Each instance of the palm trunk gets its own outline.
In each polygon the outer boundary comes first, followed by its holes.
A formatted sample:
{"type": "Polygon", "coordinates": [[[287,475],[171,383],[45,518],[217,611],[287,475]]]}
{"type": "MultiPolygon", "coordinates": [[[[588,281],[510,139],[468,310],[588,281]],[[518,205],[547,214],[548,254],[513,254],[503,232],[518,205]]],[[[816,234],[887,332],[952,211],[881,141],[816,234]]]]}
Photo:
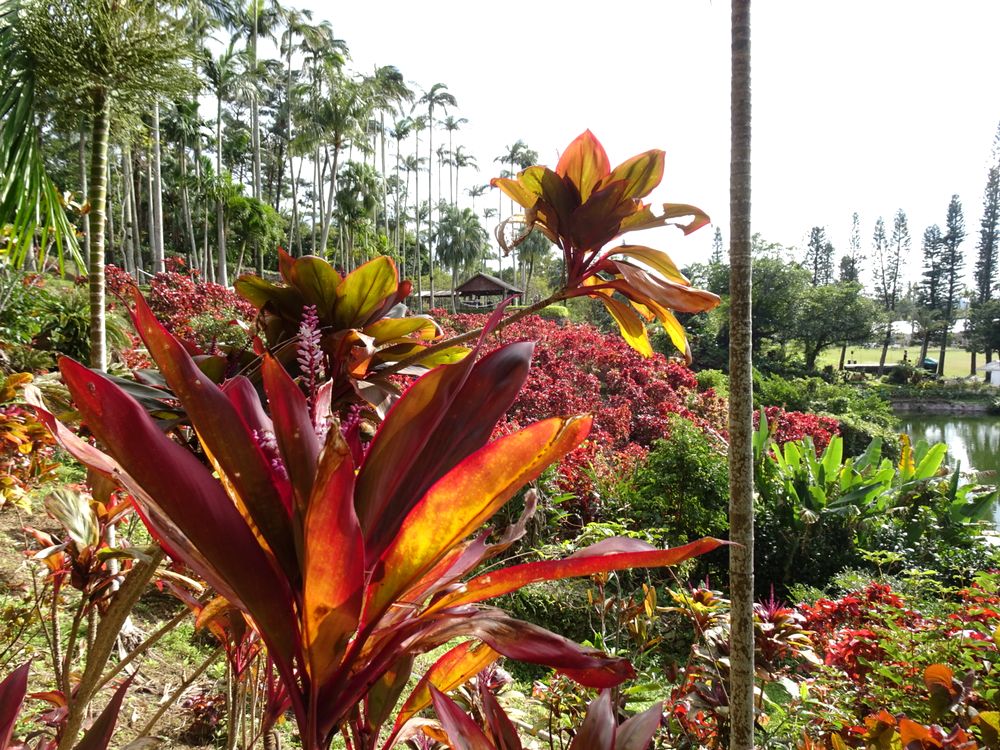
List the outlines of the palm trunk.
{"type": "Polygon", "coordinates": [[[131,158],[128,147],[124,146],[122,150],[123,211],[124,252],[125,266],[126,271],[134,277],[136,276],[135,263],[135,247],[133,239],[134,220],[132,206],[132,195],[134,187],[132,181],[131,158]]]}
{"type": "Polygon", "coordinates": [[[332,224],[332,216],[335,203],[337,174],[340,149],[339,145],[335,143],[333,153],[332,166],[328,191],[327,204],[324,211],[322,236],[320,246],[324,254],[326,249],[332,224]]]}
{"type": "Polygon", "coordinates": [[[429,139],[428,180],[428,215],[427,230],[429,265],[429,310],[434,309],[435,296],[434,275],[433,217],[432,185],[433,181],[433,103],[429,108],[429,121],[428,125],[429,139]]]}
{"type": "Polygon", "coordinates": [[[137,174],[133,168],[135,163],[130,146],[126,146],[126,158],[128,169],[131,198],[132,231],[134,251],[134,263],[133,274],[135,279],[139,280],[141,273],[144,269],[142,254],[141,233],[139,207],[139,198],[141,187],[138,181],[142,174],[137,174]]]}
{"type": "MultiPolygon", "coordinates": [[[[81,116],[78,149],[78,163],[80,179],[80,188],[81,200],[86,200],[89,196],[87,174],[86,151],[87,146],[86,139],[86,119],[81,116]]],[[[89,213],[84,213],[82,219],[82,228],[84,236],[84,243],[86,247],[90,248],[90,220],[89,213]]]]}
{"type": "Polygon", "coordinates": [[[729,418],[730,540],[736,543],[730,550],[731,626],[730,730],[729,745],[731,750],[752,750],[754,746],[754,681],[753,576],[754,536],[752,422],[752,272],[751,249],[751,151],[750,0],[732,0],[731,157],[730,198],[731,202],[730,347],[729,351],[730,383],[729,418]]]}
{"type": "Polygon", "coordinates": [[[151,166],[153,185],[151,197],[152,204],[151,208],[153,220],[153,235],[151,239],[153,258],[153,274],[165,272],[162,203],[161,150],[159,115],[159,105],[154,100],[152,120],[152,141],[153,161],[151,166]]]}
{"type": "Polygon", "coordinates": [[[387,205],[388,207],[388,189],[386,165],[385,140],[385,116],[384,111],[380,113],[381,132],[380,137],[381,165],[383,188],[382,204],[383,208],[383,223],[384,231],[387,241],[389,236],[389,227],[387,205]]]}
{"type": "Polygon", "coordinates": [[[189,267],[193,269],[197,267],[198,261],[197,245],[190,206],[189,190],[187,178],[187,162],[186,139],[182,139],[179,148],[178,158],[180,167],[182,212],[189,245],[189,267]]]}
{"type": "Polygon", "coordinates": [[[415,134],[415,185],[414,208],[415,230],[415,249],[414,274],[417,280],[418,300],[418,311],[423,313],[422,280],[422,257],[420,249],[419,228],[420,224],[419,207],[419,139],[418,134],[415,134]]]}
{"type": "Polygon", "coordinates": [[[92,92],[93,114],[91,148],[90,181],[88,196],[91,208],[90,212],[91,222],[88,251],[88,261],[90,316],[90,367],[106,372],[107,364],[105,305],[105,248],[104,235],[106,216],[108,138],[110,118],[110,100],[106,89],[97,88],[92,92]]]}
{"type": "MultiPolygon", "coordinates": [[[[226,238],[224,219],[224,208],[221,196],[216,198],[217,248],[217,269],[215,277],[216,282],[223,286],[228,286],[226,238]]],[[[220,94],[217,98],[216,147],[216,180],[220,182],[221,189],[222,167],[221,152],[222,144],[221,137],[222,111],[222,98],[220,94]]]]}

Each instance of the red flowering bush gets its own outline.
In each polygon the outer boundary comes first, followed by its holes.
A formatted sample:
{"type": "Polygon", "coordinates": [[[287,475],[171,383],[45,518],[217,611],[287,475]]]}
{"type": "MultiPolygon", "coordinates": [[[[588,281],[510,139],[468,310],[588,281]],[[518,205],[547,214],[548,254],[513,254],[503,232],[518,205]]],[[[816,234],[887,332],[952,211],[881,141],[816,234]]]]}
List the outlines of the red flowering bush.
{"type": "MultiPolygon", "coordinates": [[[[253,320],[256,312],[253,306],[230,289],[214,283],[201,281],[197,270],[184,270],[183,258],[169,258],[166,272],[157,274],[150,280],[147,300],[154,313],[169,331],[179,338],[193,343],[201,349],[211,351],[228,330],[240,322],[253,320]]],[[[130,276],[119,268],[110,265],[105,268],[108,290],[119,297],[130,288],[133,282],[130,276]]]]}
{"type": "MultiPolygon", "coordinates": [[[[807,436],[812,438],[815,448],[819,453],[826,448],[833,436],[840,434],[839,424],[836,419],[814,414],[785,410],[778,406],[769,406],[764,409],[773,440],[779,445],[792,441],[800,440],[807,436]]],[[[759,427],[760,411],[754,413],[754,428],[759,427]]]]}
{"type": "MultiPolygon", "coordinates": [[[[588,506],[602,483],[627,477],[657,439],[668,437],[671,415],[679,415],[707,431],[725,435],[726,402],[712,390],[699,391],[695,374],[682,363],[658,355],[644,359],[615,334],[605,334],[589,324],[566,325],[532,316],[504,329],[491,344],[495,347],[506,341],[528,339],[537,341],[532,367],[525,386],[507,414],[505,429],[509,430],[546,417],[585,412],[595,414],[590,440],[566,457],[559,467],[559,483],[562,490],[578,494],[585,519],[589,514],[588,506]]],[[[459,333],[483,326],[484,315],[463,314],[452,315],[440,309],[432,312],[449,333],[459,333]]]]}

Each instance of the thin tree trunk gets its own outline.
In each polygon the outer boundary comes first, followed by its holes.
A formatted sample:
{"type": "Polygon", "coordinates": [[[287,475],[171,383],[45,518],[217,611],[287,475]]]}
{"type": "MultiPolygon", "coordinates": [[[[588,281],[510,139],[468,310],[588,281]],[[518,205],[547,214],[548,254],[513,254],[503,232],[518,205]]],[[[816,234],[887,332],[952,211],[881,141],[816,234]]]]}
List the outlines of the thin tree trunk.
{"type": "Polygon", "coordinates": [[[424,312],[422,292],[422,255],[420,249],[419,229],[420,225],[419,206],[419,137],[415,132],[415,194],[414,198],[415,238],[415,259],[414,263],[415,267],[414,272],[417,281],[418,299],[418,312],[424,312]]]}
{"type": "Polygon", "coordinates": [[[106,257],[115,259],[115,242],[114,205],[114,185],[111,172],[111,159],[107,158],[107,165],[106,176],[107,182],[106,215],[107,220],[106,229],[106,249],[105,253],[106,257]]]}
{"type": "Polygon", "coordinates": [[[879,362],[878,375],[882,375],[884,370],[885,363],[889,346],[891,342],[892,325],[890,323],[886,331],[886,334],[884,340],[879,362]]]}
{"type": "Polygon", "coordinates": [[[750,0],[732,0],[731,161],[730,192],[731,209],[730,298],[730,387],[729,416],[730,540],[735,543],[730,549],[731,628],[730,728],[729,746],[731,750],[752,750],[754,746],[754,681],[753,576],[754,544],[752,417],[752,363],[751,166],[750,0]]]}
{"type": "Polygon", "coordinates": [[[110,99],[106,90],[98,88],[92,92],[93,114],[91,148],[90,181],[88,196],[90,204],[91,227],[88,254],[89,299],[90,305],[90,366],[101,371],[107,371],[105,300],[105,248],[104,235],[106,216],[108,137],[110,118],[110,99]]]}
{"type": "Polygon", "coordinates": [[[842,345],[839,360],[838,370],[843,371],[845,363],[847,346],[846,341],[842,345]]]}
{"type": "Polygon", "coordinates": [[[331,173],[327,199],[323,219],[323,228],[320,245],[323,252],[326,250],[332,223],[332,217],[335,201],[338,164],[339,160],[340,146],[334,145],[331,173]]]}
{"type": "Polygon", "coordinates": [[[924,332],[918,365],[919,369],[923,369],[929,347],[931,332],[929,326],[924,332]]]}
{"type": "Polygon", "coordinates": [[[142,253],[141,232],[139,206],[141,191],[141,172],[135,169],[135,159],[128,145],[126,154],[129,168],[132,209],[132,232],[135,257],[133,273],[137,282],[144,268],[142,253]]]}
{"type": "Polygon", "coordinates": [[[976,373],[977,365],[977,353],[974,349],[971,353],[970,373],[970,377],[975,377],[976,373]]]}
{"type": "Polygon", "coordinates": [[[134,278],[136,277],[135,260],[135,245],[133,240],[134,220],[132,203],[134,186],[132,182],[131,157],[128,146],[123,146],[122,153],[123,197],[123,217],[125,269],[134,278]]]}
{"type": "MultiPolygon", "coordinates": [[[[86,151],[87,147],[86,138],[86,130],[87,124],[85,118],[81,116],[78,149],[78,162],[80,181],[80,192],[82,201],[87,200],[89,196],[87,176],[88,169],[86,159],[86,151]]],[[[90,220],[89,213],[84,213],[82,219],[82,228],[84,236],[84,245],[89,248],[90,246],[90,220]]]]}
{"type": "MultiPolygon", "coordinates": [[[[224,217],[224,205],[220,194],[216,201],[217,245],[217,268],[215,278],[216,282],[223,286],[228,286],[226,235],[224,217]]],[[[217,100],[216,145],[216,179],[219,183],[219,187],[221,190],[222,168],[221,151],[222,147],[221,134],[222,112],[222,98],[218,95],[217,100]]]]}
{"type": "Polygon", "coordinates": [[[315,155],[313,161],[313,186],[311,199],[312,203],[311,212],[311,253],[315,255],[317,250],[317,197],[321,189],[319,169],[319,146],[317,145],[315,149],[315,155]]]}
{"type": "Polygon", "coordinates": [[[150,258],[154,274],[156,265],[155,213],[153,208],[154,200],[153,196],[155,189],[153,175],[153,164],[151,150],[147,145],[146,152],[146,189],[148,198],[146,219],[147,223],[148,242],[150,250],[150,258]]]}
{"type": "Polygon", "coordinates": [[[153,162],[151,167],[152,176],[151,206],[153,221],[153,236],[151,240],[153,257],[153,274],[165,272],[162,203],[161,149],[159,110],[158,102],[154,101],[152,118],[153,122],[152,131],[152,138],[153,162]]]}
{"type": "Polygon", "coordinates": [[[179,148],[178,158],[180,167],[182,212],[190,248],[189,267],[193,269],[198,266],[197,240],[195,235],[190,205],[189,189],[187,178],[187,160],[186,139],[182,139],[179,148]]]}

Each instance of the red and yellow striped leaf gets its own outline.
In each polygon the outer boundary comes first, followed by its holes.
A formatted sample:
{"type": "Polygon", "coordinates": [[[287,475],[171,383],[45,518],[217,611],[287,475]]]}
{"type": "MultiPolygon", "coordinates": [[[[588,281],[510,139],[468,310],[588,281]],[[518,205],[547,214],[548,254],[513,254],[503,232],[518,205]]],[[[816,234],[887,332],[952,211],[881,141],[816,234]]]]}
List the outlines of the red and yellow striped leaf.
{"type": "Polygon", "coordinates": [[[562,154],[554,172],[573,183],[579,192],[581,202],[586,202],[595,188],[610,172],[610,163],[604,148],[590,131],[586,130],[571,143],[562,154]]]}
{"type": "Polygon", "coordinates": [[[349,446],[335,432],[328,441],[319,461],[318,472],[306,514],[303,533],[305,546],[303,609],[303,633],[312,677],[318,688],[327,680],[339,664],[348,640],[355,632],[360,615],[364,577],[364,555],[362,535],[354,509],[354,469],[349,446]]]}
{"type": "Polygon", "coordinates": [[[682,546],[660,550],[638,540],[623,538],[612,538],[590,546],[565,559],[533,562],[510,567],[477,576],[452,593],[446,595],[432,605],[428,613],[437,612],[444,609],[482,601],[514,591],[535,582],[591,575],[597,573],[637,568],[670,566],[711,551],[726,543],[720,540],[706,537],[682,546]]]}
{"type": "Polygon", "coordinates": [[[452,750],[496,750],[483,732],[457,704],[432,685],[430,690],[434,707],[442,726],[448,737],[449,744],[452,750]]]}
{"type": "Polygon", "coordinates": [[[366,620],[370,622],[378,618],[393,601],[421,578],[425,572],[487,521],[523,486],[534,479],[550,464],[574,449],[588,434],[591,423],[590,417],[548,419],[495,441],[468,457],[435,484],[408,514],[397,535],[381,557],[367,595],[366,620]]]}

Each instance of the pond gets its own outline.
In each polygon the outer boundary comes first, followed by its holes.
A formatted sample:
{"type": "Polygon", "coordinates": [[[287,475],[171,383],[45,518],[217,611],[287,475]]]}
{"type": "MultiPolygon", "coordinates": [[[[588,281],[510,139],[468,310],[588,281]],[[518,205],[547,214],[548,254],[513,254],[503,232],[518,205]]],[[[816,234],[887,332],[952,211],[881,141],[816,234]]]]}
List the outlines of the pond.
{"type": "MultiPolygon", "coordinates": [[[[922,439],[930,443],[943,442],[948,446],[947,461],[953,466],[960,462],[962,472],[994,472],[990,477],[984,477],[983,482],[1000,483],[1000,417],[987,415],[899,414],[901,430],[909,435],[914,443],[922,439]]],[[[994,512],[995,521],[1000,525],[1000,506],[994,512]]]]}
{"type": "Polygon", "coordinates": [[[962,472],[979,471],[989,471],[1000,472],[1000,417],[985,415],[900,414],[901,430],[909,434],[914,442],[923,439],[931,443],[942,442],[948,445],[948,463],[953,465],[960,460],[962,472]]]}

